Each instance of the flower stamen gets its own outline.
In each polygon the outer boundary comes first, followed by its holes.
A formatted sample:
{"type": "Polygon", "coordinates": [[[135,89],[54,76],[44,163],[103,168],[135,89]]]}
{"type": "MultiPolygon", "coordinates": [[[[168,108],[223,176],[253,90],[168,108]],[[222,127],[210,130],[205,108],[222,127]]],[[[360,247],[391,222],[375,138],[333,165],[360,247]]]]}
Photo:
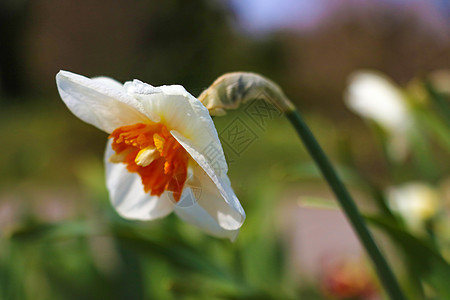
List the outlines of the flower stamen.
{"type": "Polygon", "coordinates": [[[126,164],[128,172],[134,172],[140,175],[145,192],[150,192],[150,194],[160,196],[165,190],[173,192],[173,198],[177,201],[179,200],[187,177],[189,155],[186,151],[170,133],[164,124],[145,124],[139,123],[132,125],[120,127],[113,131],[109,137],[113,139],[112,148],[116,153],[110,157],[110,162],[122,162],[126,164]]]}

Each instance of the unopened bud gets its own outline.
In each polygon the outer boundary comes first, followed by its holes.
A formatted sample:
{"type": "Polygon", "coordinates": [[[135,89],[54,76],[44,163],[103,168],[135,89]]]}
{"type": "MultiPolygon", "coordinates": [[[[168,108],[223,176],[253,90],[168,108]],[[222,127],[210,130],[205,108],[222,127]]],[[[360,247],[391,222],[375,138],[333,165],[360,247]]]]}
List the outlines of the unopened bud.
{"type": "Polygon", "coordinates": [[[258,74],[246,72],[234,72],[225,74],[219,77],[209,88],[202,92],[198,98],[208,109],[211,115],[217,116],[226,114],[226,110],[232,109],[236,109],[241,105],[251,100],[257,99],[263,96],[265,100],[270,102],[278,108],[281,112],[285,113],[296,109],[290,101],[284,94],[279,86],[272,81],[258,74]]]}

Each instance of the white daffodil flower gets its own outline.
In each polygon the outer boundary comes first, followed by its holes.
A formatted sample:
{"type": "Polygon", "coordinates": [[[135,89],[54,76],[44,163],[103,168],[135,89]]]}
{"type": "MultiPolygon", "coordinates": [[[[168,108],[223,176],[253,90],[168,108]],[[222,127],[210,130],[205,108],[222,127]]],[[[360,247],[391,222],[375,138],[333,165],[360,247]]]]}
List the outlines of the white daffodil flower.
{"type": "Polygon", "coordinates": [[[230,184],[227,174],[228,169],[215,126],[205,106],[182,87],[177,85],[155,87],[137,80],[122,84],[110,78],[105,77],[89,78],[66,71],[60,71],[56,76],[57,85],[61,98],[70,110],[80,119],[110,134],[105,153],[106,175],[106,182],[112,204],[120,215],[127,219],[150,220],[164,217],[173,211],[183,220],[197,226],[209,234],[234,240],[245,219],[245,213],[230,184]]]}
{"type": "Polygon", "coordinates": [[[433,217],[439,210],[439,193],[429,185],[422,182],[411,182],[400,186],[389,188],[386,193],[389,205],[393,211],[399,215],[405,222],[408,227],[415,232],[419,232],[423,231],[424,222],[433,217]]]}
{"type": "Polygon", "coordinates": [[[376,72],[370,71],[360,71],[352,74],[349,78],[349,84],[344,96],[347,105],[352,111],[361,116],[376,122],[389,134],[388,150],[392,157],[397,160],[401,160],[406,157],[407,147],[407,137],[406,135],[412,124],[412,119],[405,99],[401,92],[390,79],[376,72]]]}

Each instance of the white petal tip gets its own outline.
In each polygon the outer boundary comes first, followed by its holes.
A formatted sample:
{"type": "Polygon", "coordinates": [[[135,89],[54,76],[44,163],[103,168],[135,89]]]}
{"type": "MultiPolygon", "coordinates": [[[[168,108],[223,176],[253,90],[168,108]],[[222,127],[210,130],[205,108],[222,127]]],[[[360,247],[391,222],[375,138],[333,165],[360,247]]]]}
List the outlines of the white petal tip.
{"type": "Polygon", "coordinates": [[[56,75],[56,79],[57,81],[65,79],[69,79],[79,77],[83,77],[83,76],[67,71],[63,70],[60,70],[56,75]]]}
{"type": "Polygon", "coordinates": [[[245,220],[245,213],[241,212],[237,212],[241,215],[238,217],[235,215],[232,216],[228,214],[225,214],[218,210],[217,215],[217,219],[220,226],[221,227],[226,230],[238,230],[243,224],[245,220]]]}

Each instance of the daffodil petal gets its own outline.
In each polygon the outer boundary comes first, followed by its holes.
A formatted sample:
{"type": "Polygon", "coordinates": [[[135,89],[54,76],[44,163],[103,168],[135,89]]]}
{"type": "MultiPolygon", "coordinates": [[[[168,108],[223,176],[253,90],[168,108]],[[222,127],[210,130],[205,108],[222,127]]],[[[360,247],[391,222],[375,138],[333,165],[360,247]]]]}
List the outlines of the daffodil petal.
{"type": "Polygon", "coordinates": [[[360,71],[352,74],[349,79],[349,84],[345,96],[348,107],[356,113],[363,117],[371,119],[375,121],[386,129],[390,131],[404,132],[410,124],[410,119],[407,106],[403,96],[398,88],[392,83],[390,79],[383,75],[372,71],[360,71]]]}
{"type": "Polygon", "coordinates": [[[238,234],[239,230],[227,230],[218,224],[217,220],[212,217],[199,203],[194,200],[188,200],[187,197],[195,198],[190,188],[184,189],[182,198],[185,201],[191,202],[190,205],[185,206],[182,202],[175,206],[174,211],[178,216],[178,217],[184,221],[200,228],[207,233],[213,236],[221,238],[228,238],[232,241],[234,241],[238,234]]]}
{"type": "Polygon", "coordinates": [[[225,179],[229,178],[217,177],[219,182],[219,187],[199,164],[193,168],[193,176],[198,186],[195,188],[199,191],[197,194],[197,201],[209,215],[213,217],[224,229],[236,229],[242,226],[245,216],[244,212],[240,204],[231,187],[230,182],[225,179]],[[222,188],[226,190],[227,197],[231,197],[237,207],[233,207],[220,192],[222,188]]]}
{"type": "Polygon", "coordinates": [[[126,93],[124,89],[119,87],[112,79],[108,80],[103,77],[92,79],[66,71],[60,71],[56,76],[56,80],[59,92],[62,99],[67,106],[77,117],[86,122],[93,125],[102,130],[110,133],[115,129],[122,126],[145,122],[148,122],[148,116],[146,116],[145,111],[141,104],[126,93]]]}
{"type": "Polygon", "coordinates": [[[164,217],[172,212],[174,207],[174,203],[170,199],[166,191],[160,197],[156,196],[152,196],[148,193],[145,193],[140,177],[137,173],[131,173],[126,169],[126,165],[122,163],[113,163],[109,162],[109,157],[115,153],[112,149],[110,140],[107,145],[104,159],[106,166],[106,180],[111,202],[119,214],[125,218],[141,220],[150,220],[164,217]]]}
{"type": "Polygon", "coordinates": [[[213,122],[206,107],[197,99],[190,94],[181,86],[177,85],[154,87],[135,79],[134,81],[125,83],[124,86],[128,93],[137,99],[141,102],[145,110],[150,111],[159,116],[162,123],[172,130],[176,130],[191,141],[192,145],[206,156],[211,165],[217,174],[226,176],[228,169],[220,141],[213,122]]]}
{"type": "Polygon", "coordinates": [[[194,175],[200,180],[203,195],[198,199],[198,203],[215,219],[222,228],[229,230],[235,230],[241,227],[245,219],[245,213],[239,201],[231,187],[229,179],[226,175],[219,176],[202,153],[200,153],[191,142],[191,141],[180,134],[179,132],[172,130],[171,132],[172,136],[176,139],[198,164],[202,170],[194,170],[194,175]]]}

